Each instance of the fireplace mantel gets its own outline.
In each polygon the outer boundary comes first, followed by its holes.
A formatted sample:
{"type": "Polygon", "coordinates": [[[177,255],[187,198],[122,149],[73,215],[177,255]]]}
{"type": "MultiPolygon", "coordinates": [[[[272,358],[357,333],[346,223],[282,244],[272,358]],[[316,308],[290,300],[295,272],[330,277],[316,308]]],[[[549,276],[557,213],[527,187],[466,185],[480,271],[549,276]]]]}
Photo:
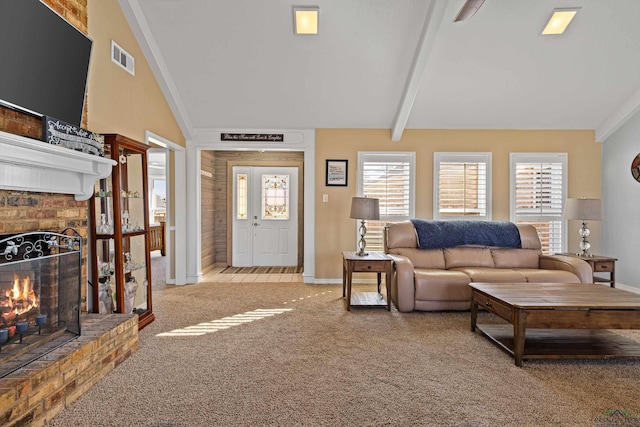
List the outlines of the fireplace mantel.
{"type": "Polygon", "coordinates": [[[49,193],[73,194],[78,201],[89,199],[93,194],[96,181],[109,175],[113,166],[117,163],[113,160],[46,143],[45,142],[0,131],[0,189],[49,193]]]}

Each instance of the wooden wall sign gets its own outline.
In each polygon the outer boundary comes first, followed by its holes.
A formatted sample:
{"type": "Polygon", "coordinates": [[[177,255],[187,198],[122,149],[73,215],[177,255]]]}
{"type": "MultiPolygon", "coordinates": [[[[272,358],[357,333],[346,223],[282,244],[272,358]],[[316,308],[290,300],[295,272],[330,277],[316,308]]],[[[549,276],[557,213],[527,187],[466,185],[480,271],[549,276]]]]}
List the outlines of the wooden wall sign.
{"type": "Polygon", "coordinates": [[[284,142],[284,134],[259,134],[237,133],[222,133],[221,138],[222,141],[256,141],[279,142],[284,142]]]}
{"type": "Polygon", "coordinates": [[[49,116],[44,116],[42,121],[43,125],[43,140],[48,143],[91,154],[100,156],[104,156],[104,136],[97,134],[49,116]]]}

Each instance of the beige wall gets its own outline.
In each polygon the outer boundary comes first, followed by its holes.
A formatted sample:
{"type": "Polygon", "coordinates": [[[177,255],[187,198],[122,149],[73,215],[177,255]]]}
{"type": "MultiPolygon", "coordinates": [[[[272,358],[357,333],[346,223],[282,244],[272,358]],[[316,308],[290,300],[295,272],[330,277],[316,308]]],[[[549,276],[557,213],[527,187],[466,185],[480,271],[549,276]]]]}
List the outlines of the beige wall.
{"type": "MultiPolygon", "coordinates": [[[[406,130],[401,141],[391,142],[389,129],[368,130],[364,129],[318,129],[316,135],[316,279],[341,279],[341,251],[356,249],[356,221],[349,218],[351,196],[356,196],[357,168],[357,151],[405,151],[416,152],[416,218],[432,218],[433,200],[433,153],[438,151],[449,152],[492,152],[492,208],[494,220],[509,220],[509,152],[568,152],[568,197],[601,197],[601,143],[596,143],[592,131],[428,130],[406,130]],[[348,187],[325,187],[325,159],[348,159],[348,187]],[[326,204],[322,202],[322,195],[327,193],[329,200],[326,204]]],[[[577,251],[579,223],[570,221],[568,240],[570,251],[577,251]]],[[[600,228],[598,223],[592,222],[590,226],[592,233],[590,240],[596,254],[600,241],[600,228]]]]}
{"type": "Polygon", "coordinates": [[[130,28],[117,0],[88,0],[88,20],[89,36],[93,41],[92,56],[89,70],[88,93],[88,129],[100,133],[118,133],[142,142],[145,142],[145,131],[147,130],[185,147],[185,139],[143,54],[130,28]],[[111,61],[110,48],[112,39],[135,58],[135,76],[131,75],[111,61]]]}

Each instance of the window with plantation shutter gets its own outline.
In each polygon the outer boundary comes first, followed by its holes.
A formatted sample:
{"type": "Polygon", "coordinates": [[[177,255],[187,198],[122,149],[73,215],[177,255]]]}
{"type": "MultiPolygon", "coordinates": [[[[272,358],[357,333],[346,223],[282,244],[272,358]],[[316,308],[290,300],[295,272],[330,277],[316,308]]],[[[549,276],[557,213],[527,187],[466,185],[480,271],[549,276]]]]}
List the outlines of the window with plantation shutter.
{"type": "Polygon", "coordinates": [[[444,220],[451,219],[462,219],[491,220],[490,180],[491,172],[491,153],[456,153],[436,152],[434,156],[434,219],[444,220]]]}
{"type": "Polygon", "coordinates": [[[548,254],[563,252],[565,247],[565,238],[564,221],[562,217],[564,202],[566,198],[566,185],[567,153],[510,153],[510,183],[511,201],[510,214],[511,222],[531,224],[535,226],[541,241],[543,253],[548,254]]]}
{"type": "MultiPolygon", "coordinates": [[[[390,222],[407,220],[415,216],[415,191],[414,187],[415,179],[415,152],[358,152],[358,195],[379,199],[380,215],[380,221],[366,221],[366,251],[383,251],[383,230],[386,223],[390,222]]],[[[357,231],[360,222],[354,225],[357,231]]],[[[360,238],[356,231],[356,239],[360,238]]]]}

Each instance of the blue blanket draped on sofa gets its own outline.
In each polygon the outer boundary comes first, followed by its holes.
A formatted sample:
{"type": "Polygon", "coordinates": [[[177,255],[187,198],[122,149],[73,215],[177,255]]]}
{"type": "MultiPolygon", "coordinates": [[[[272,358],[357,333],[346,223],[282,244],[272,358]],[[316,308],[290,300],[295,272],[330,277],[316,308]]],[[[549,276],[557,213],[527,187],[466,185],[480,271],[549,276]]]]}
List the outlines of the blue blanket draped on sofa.
{"type": "Polygon", "coordinates": [[[478,221],[464,220],[442,221],[415,219],[411,219],[418,236],[418,244],[420,249],[431,249],[452,247],[462,245],[479,245],[518,248],[522,247],[519,231],[514,223],[506,221],[478,221]]]}

